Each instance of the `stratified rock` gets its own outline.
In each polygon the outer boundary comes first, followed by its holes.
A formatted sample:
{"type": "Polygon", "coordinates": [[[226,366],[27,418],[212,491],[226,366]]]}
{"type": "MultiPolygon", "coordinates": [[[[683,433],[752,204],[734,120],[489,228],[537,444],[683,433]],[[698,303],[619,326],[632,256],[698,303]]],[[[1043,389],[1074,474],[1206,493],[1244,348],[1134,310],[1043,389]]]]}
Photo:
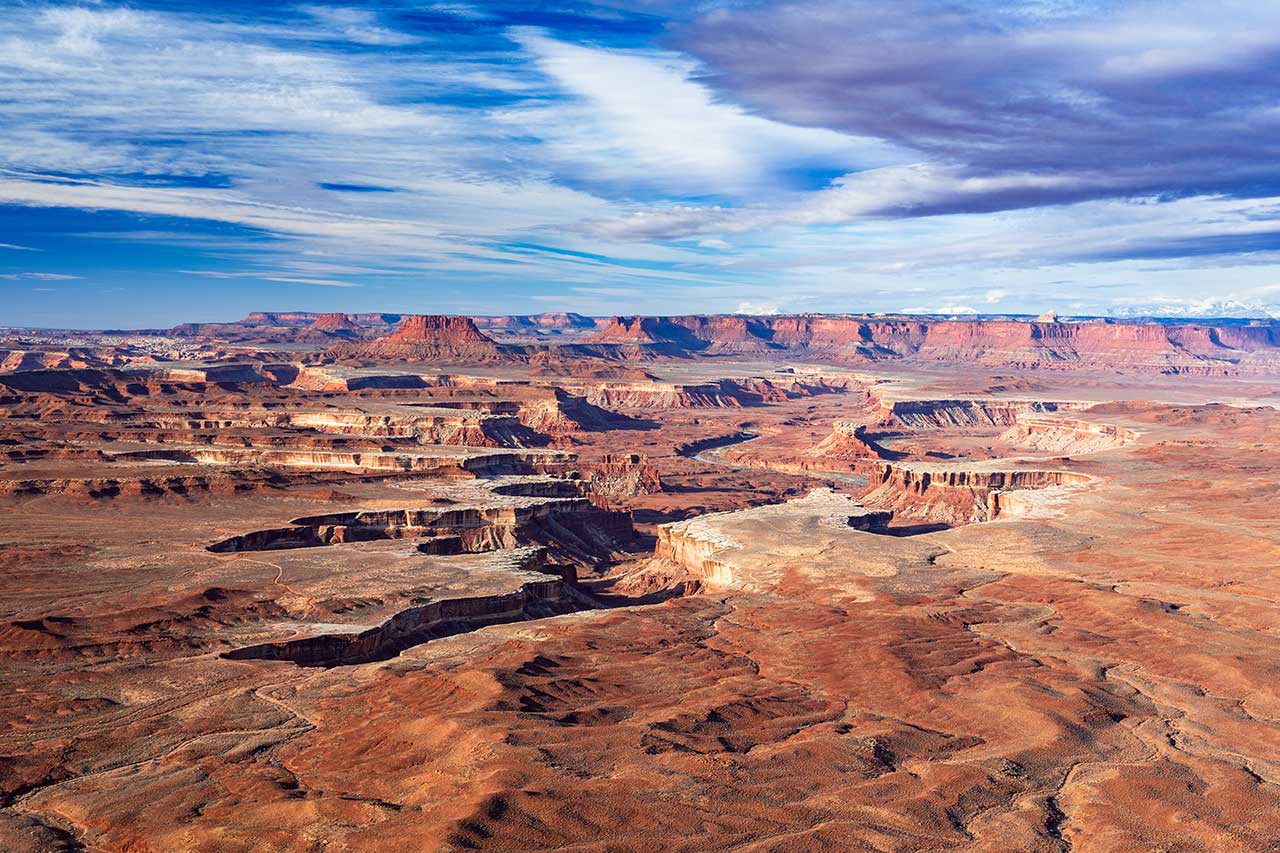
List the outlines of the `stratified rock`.
{"type": "Polygon", "coordinates": [[[584,478],[591,492],[614,499],[661,492],[663,488],[659,473],[644,454],[607,454],[591,467],[584,478]]]}
{"type": "Polygon", "coordinates": [[[313,330],[332,334],[343,337],[356,338],[360,336],[362,330],[351,315],[340,313],[329,313],[318,316],[308,327],[313,330]]]}
{"type": "Polygon", "coordinates": [[[389,361],[465,363],[485,363],[503,360],[506,354],[501,346],[480,332],[471,318],[445,315],[417,315],[409,318],[395,332],[364,344],[339,346],[330,351],[331,357],[389,361]]]}
{"type": "Polygon", "coordinates": [[[833,425],[833,432],[809,451],[809,455],[824,460],[847,462],[866,459],[880,459],[880,452],[867,436],[866,425],[837,420],[833,425]]]}

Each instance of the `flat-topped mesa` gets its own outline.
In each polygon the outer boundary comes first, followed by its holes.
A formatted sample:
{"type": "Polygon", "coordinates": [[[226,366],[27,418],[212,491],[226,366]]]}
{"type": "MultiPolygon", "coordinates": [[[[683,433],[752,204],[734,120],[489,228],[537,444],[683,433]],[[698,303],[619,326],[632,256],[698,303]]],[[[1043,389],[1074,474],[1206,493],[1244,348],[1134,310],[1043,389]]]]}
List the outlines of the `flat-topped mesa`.
{"type": "Polygon", "coordinates": [[[237,323],[223,325],[257,326],[314,326],[320,320],[327,317],[343,317],[358,327],[390,327],[401,321],[403,315],[378,312],[370,312],[351,314],[307,312],[308,311],[292,311],[288,312],[252,312],[237,323]]]}
{"type": "Polygon", "coordinates": [[[615,316],[595,334],[586,339],[588,343],[626,343],[651,344],[668,342],[668,340],[659,330],[662,321],[657,318],[615,316]]]}
{"type": "Polygon", "coordinates": [[[846,534],[851,531],[882,532],[892,520],[893,512],[883,509],[865,507],[850,497],[827,489],[815,489],[806,496],[782,503],[705,515],[660,526],[657,530],[658,539],[652,569],[660,569],[663,565],[681,568],[692,580],[685,582],[685,590],[736,588],[762,590],[773,587],[794,562],[789,550],[797,541],[846,534]]]}
{"type": "Polygon", "coordinates": [[[786,349],[782,344],[774,342],[774,333],[768,322],[756,317],[736,316],[691,316],[672,319],[672,324],[685,329],[706,348],[702,351],[708,355],[766,355],[786,349]]]}
{"type": "Polygon", "coordinates": [[[1111,424],[1064,418],[1023,418],[1001,435],[1002,439],[1028,449],[1058,454],[1080,454],[1093,453],[1121,447],[1137,439],[1140,435],[1134,430],[1111,424]]]}
{"type": "Polygon", "coordinates": [[[482,333],[469,317],[438,315],[417,315],[409,318],[395,332],[364,344],[352,345],[341,345],[330,350],[328,354],[335,358],[405,361],[442,361],[456,363],[480,363],[504,360],[504,349],[482,333]]]}
{"type": "Polygon", "coordinates": [[[546,312],[535,315],[516,315],[478,316],[473,318],[478,328],[486,329],[520,331],[559,331],[575,329],[584,330],[597,328],[595,321],[588,317],[572,312],[546,312]]]}
{"type": "MultiPolygon", "coordinates": [[[[438,327],[429,330],[424,318],[410,318],[402,329],[410,339],[388,336],[365,352],[335,351],[337,357],[401,360],[496,360],[491,349],[481,354],[480,328],[491,329],[509,343],[505,356],[547,359],[546,369],[571,374],[571,365],[598,359],[610,362],[717,356],[798,357],[848,365],[887,361],[915,363],[962,363],[992,368],[1153,372],[1178,375],[1280,374],[1280,322],[1219,320],[1202,322],[1073,320],[1046,314],[1034,320],[1005,317],[964,320],[924,317],[814,314],[766,316],[716,315],[618,316],[596,320],[562,311],[548,314],[463,318],[429,317],[438,327]],[[564,348],[538,345],[542,339],[573,342],[564,348]]],[[[304,312],[255,312],[239,322],[186,324],[173,330],[174,335],[256,343],[321,343],[331,331],[310,326],[323,315],[304,312]]],[[[359,338],[390,327],[401,315],[357,314],[346,316],[360,331],[359,338]]]]}
{"type": "Polygon", "coordinates": [[[1066,410],[1087,408],[1088,403],[985,399],[976,399],[899,400],[882,402],[879,422],[883,425],[922,429],[989,427],[994,426],[1012,426],[1029,417],[1066,410]]]}
{"type": "Polygon", "coordinates": [[[290,311],[292,312],[250,312],[238,325],[253,326],[263,325],[278,326],[298,325],[303,326],[310,324],[319,316],[314,312],[290,311]]]}
{"type": "Polygon", "coordinates": [[[595,323],[591,318],[572,312],[544,312],[529,318],[534,324],[541,328],[556,329],[579,328],[583,329],[595,327],[595,323]]]}
{"type": "Polygon", "coordinates": [[[316,331],[325,332],[339,336],[354,338],[359,337],[362,332],[361,326],[357,324],[351,315],[342,313],[328,313],[318,316],[308,327],[316,331]]]}
{"type": "Polygon", "coordinates": [[[473,344],[493,344],[492,340],[479,331],[474,322],[469,317],[441,315],[416,315],[410,317],[394,332],[384,338],[388,343],[405,344],[430,343],[473,344]]]}
{"type": "Polygon", "coordinates": [[[672,322],[670,318],[648,317],[629,317],[615,316],[596,333],[586,338],[585,343],[589,345],[606,345],[621,349],[634,358],[658,356],[685,356],[691,352],[705,348],[706,344],[696,338],[685,327],[672,322]]]}
{"type": "Polygon", "coordinates": [[[1278,368],[1276,353],[1259,352],[1280,347],[1280,329],[1273,325],[1256,326],[1106,322],[1066,322],[1056,317],[1046,322],[1003,320],[939,322],[931,325],[925,340],[915,355],[916,360],[945,361],[968,359],[983,365],[1043,368],[1134,368],[1162,373],[1208,375],[1237,372],[1241,368],[1270,372],[1278,368]]]}
{"type": "Polygon", "coordinates": [[[1082,486],[1093,482],[1093,478],[1084,474],[1060,470],[998,469],[988,467],[952,465],[924,466],[881,462],[868,469],[870,490],[862,498],[867,504],[891,510],[909,517],[955,525],[993,520],[1006,515],[1011,503],[1006,499],[1007,493],[1061,486],[1082,486]]]}
{"type": "Polygon", "coordinates": [[[724,379],[694,384],[647,382],[601,382],[568,386],[574,393],[581,394],[589,403],[606,408],[646,408],[669,409],[704,408],[737,408],[844,391],[850,386],[849,377],[796,376],[791,377],[724,379]]]}

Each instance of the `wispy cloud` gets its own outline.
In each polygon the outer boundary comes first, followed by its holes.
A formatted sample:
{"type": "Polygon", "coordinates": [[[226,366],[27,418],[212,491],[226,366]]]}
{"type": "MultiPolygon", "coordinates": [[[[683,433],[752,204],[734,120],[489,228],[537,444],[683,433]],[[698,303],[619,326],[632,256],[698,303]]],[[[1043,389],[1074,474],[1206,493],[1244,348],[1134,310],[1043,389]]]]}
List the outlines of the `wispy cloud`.
{"type": "Polygon", "coordinates": [[[248,279],[270,281],[284,283],[346,288],[362,286],[356,283],[327,278],[316,278],[267,272],[240,271],[236,272],[201,270],[181,270],[183,274],[222,279],[248,279]]]}

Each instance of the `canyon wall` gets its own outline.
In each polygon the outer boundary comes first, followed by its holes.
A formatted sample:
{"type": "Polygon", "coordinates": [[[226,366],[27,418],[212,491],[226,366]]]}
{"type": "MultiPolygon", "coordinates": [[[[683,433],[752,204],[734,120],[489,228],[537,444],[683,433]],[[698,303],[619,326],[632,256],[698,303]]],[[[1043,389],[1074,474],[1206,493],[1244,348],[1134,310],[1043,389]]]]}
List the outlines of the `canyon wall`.
{"type": "Polygon", "coordinates": [[[364,510],[293,519],[289,527],[271,528],[244,533],[210,544],[206,549],[213,553],[233,553],[321,547],[345,543],[405,539],[423,539],[422,553],[474,553],[508,549],[527,544],[541,545],[561,561],[591,564],[610,559],[621,545],[630,541],[635,534],[629,513],[601,508],[588,497],[551,496],[522,505],[469,507],[437,509],[364,510]]]}
{"type": "Polygon", "coordinates": [[[964,427],[1013,426],[1029,416],[1088,407],[1085,403],[1077,403],[983,399],[979,400],[899,400],[882,402],[878,425],[925,429],[964,427]]]}
{"type": "Polygon", "coordinates": [[[848,315],[812,315],[755,317],[690,315],[659,317],[614,317],[585,342],[626,348],[634,357],[649,354],[671,356],[704,355],[801,356],[847,363],[903,359],[919,362],[966,362],[989,367],[1052,369],[1088,368],[1102,370],[1127,369],[1176,374],[1209,375],[1280,372],[1280,324],[1268,321],[1252,323],[1174,323],[1104,321],[942,320],[919,318],[873,318],[848,315]]]}
{"type": "Polygon", "coordinates": [[[869,490],[863,497],[865,503],[925,521],[956,525],[997,519],[1008,505],[999,496],[1010,491],[1041,489],[1058,486],[1082,486],[1094,481],[1087,475],[1060,470],[1002,469],[972,466],[923,466],[880,462],[868,468],[869,490]]]}
{"type": "Polygon", "coordinates": [[[1123,446],[1137,439],[1139,434],[1131,429],[1115,425],[1074,419],[1047,418],[1043,419],[1023,418],[1003,434],[1001,438],[1026,449],[1058,454],[1082,454],[1098,452],[1123,446]]]}
{"type": "Polygon", "coordinates": [[[228,652],[223,657],[234,660],[265,660],[288,661],[304,666],[327,667],[366,663],[393,657],[404,649],[431,639],[474,630],[486,626],[543,617],[585,609],[585,602],[573,594],[568,584],[559,579],[528,582],[511,593],[438,600],[401,611],[377,627],[360,632],[326,634],[294,640],[253,645],[228,652]]]}

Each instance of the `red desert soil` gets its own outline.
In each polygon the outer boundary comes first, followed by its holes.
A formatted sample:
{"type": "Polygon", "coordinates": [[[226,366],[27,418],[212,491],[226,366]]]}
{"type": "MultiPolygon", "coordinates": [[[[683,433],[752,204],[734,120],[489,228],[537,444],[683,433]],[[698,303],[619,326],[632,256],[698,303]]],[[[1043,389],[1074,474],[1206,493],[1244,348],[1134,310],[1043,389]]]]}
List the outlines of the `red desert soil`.
{"type": "Polygon", "coordinates": [[[85,338],[87,353],[128,346],[160,363],[50,369],[42,357],[0,377],[0,849],[137,851],[340,850],[1083,850],[1254,851],[1280,848],[1280,468],[1275,378],[1231,376],[1275,356],[1269,330],[991,324],[837,318],[616,318],[595,323],[575,315],[481,319],[502,343],[464,319],[311,314],[253,314],[227,334],[237,340],[315,341],[312,350],[222,360],[217,327],[124,342],[85,338]],[[1090,369],[1124,356],[1130,372],[1090,369]]]}

